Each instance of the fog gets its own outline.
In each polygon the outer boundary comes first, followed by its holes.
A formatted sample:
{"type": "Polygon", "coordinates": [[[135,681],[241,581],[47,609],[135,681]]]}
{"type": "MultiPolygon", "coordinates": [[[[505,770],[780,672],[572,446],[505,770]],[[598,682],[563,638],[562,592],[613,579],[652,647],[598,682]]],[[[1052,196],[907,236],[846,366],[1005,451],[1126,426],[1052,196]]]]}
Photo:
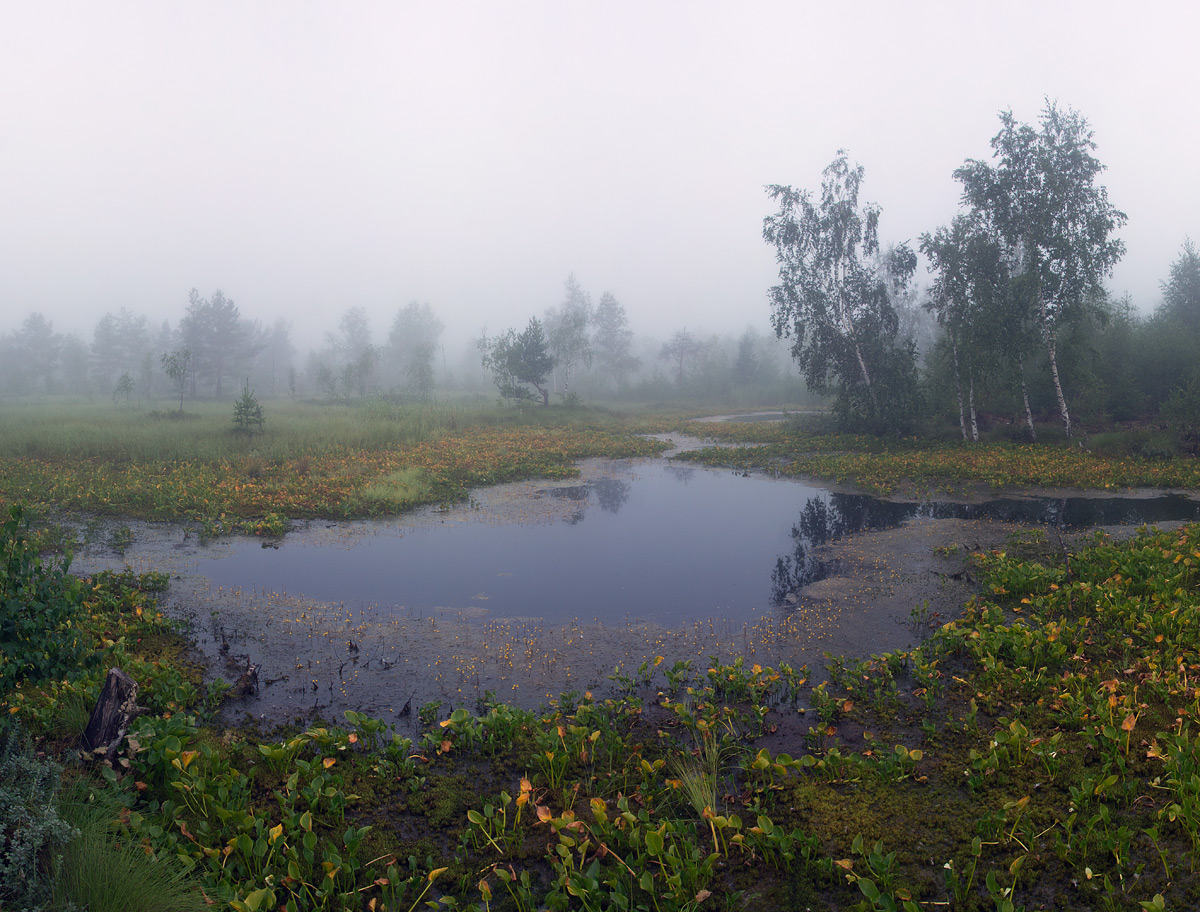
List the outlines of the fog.
{"type": "Polygon", "coordinates": [[[1002,108],[1033,122],[1047,97],[1081,111],[1093,126],[1111,200],[1129,215],[1125,256],[1108,285],[1149,312],[1186,235],[1199,236],[1192,45],[1200,15],[1193,3],[1161,3],[1140,12],[1117,2],[856,4],[851,14],[831,3],[681,4],[114,3],[90,4],[8,4],[0,34],[0,331],[12,329],[33,310],[88,340],[99,314],[121,308],[175,322],[186,308],[189,289],[225,292],[248,318],[292,320],[297,346],[319,345],[347,307],[362,306],[381,335],[399,306],[426,301],[447,327],[445,343],[522,323],[562,301],[563,282],[572,272],[595,299],[608,290],[624,305],[635,332],[663,338],[682,326],[712,332],[769,331],[766,290],[776,278],[772,253],[761,237],[768,182],[816,188],[823,168],[843,146],[866,168],[864,198],[882,205],[885,241],[913,240],[953,218],[960,192],[950,173],[967,157],[987,158],[1002,108]]]}

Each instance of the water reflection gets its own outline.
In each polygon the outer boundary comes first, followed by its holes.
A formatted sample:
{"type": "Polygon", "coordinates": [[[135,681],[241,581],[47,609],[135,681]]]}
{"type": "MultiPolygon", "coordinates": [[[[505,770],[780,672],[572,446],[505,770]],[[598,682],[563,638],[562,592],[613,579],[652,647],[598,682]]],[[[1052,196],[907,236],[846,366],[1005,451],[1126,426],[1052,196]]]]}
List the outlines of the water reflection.
{"type": "Polygon", "coordinates": [[[583,521],[594,492],[597,505],[607,513],[616,515],[630,498],[631,486],[629,482],[614,478],[600,478],[586,484],[554,487],[539,492],[561,501],[567,501],[570,506],[564,518],[571,526],[583,521]]]}
{"type": "Polygon", "coordinates": [[[139,532],[123,558],[155,567],[205,578],[212,587],[273,593],[368,608],[387,618],[450,610],[472,618],[533,619],[552,624],[595,619],[610,625],[634,619],[670,626],[712,618],[739,625],[794,600],[807,584],[841,573],[821,548],[846,535],[897,526],[914,517],[986,518],[1067,526],[1200,519],[1200,502],[1185,499],[1015,498],[979,504],[899,504],[854,494],[824,492],[801,483],[664,462],[598,463],[586,465],[582,479],[566,484],[521,484],[480,490],[471,504],[409,514],[396,520],[346,523],[315,522],[298,526],[272,549],[263,550],[258,539],[228,538],[201,545],[193,538],[154,549],[150,535],[139,532]]]}
{"type": "Polygon", "coordinates": [[[974,504],[934,501],[923,503],[896,503],[858,494],[830,493],[808,498],[790,532],[791,552],[777,557],[771,576],[771,603],[776,606],[795,603],[799,590],[830,575],[832,567],[814,556],[813,549],[853,533],[894,528],[914,518],[985,520],[1041,525],[1061,529],[1174,521],[1200,520],[1200,503],[1178,495],[1149,498],[1115,498],[1085,497],[1000,499],[974,504]]]}
{"type": "Polygon", "coordinates": [[[612,478],[602,478],[592,484],[596,492],[598,504],[602,509],[611,514],[617,514],[628,500],[631,492],[631,486],[628,482],[612,478]]]}

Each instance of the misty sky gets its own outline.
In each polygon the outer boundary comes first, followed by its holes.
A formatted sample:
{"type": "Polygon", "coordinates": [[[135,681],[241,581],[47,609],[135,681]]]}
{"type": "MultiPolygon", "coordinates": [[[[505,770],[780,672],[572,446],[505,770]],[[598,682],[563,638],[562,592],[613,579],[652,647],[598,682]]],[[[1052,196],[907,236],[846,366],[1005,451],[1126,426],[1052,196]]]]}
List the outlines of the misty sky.
{"type": "Polygon", "coordinates": [[[967,157],[988,157],[1001,108],[1034,122],[1047,96],[1082,112],[1092,124],[1112,203],[1127,212],[1126,255],[1109,285],[1148,313],[1186,234],[1200,241],[1200,125],[1194,52],[1200,12],[1195,2],[1133,4],[1125,2],[879,3],[778,2],[426,3],[10,2],[0,4],[0,328],[12,329],[33,309],[88,338],[99,314],[122,307],[175,322],[193,286],[206,296],[219,287],[254,319],[294,319],[299,342],[317,342],[349,305],[365,306],[382,334],[398,306],[427,301],[457,335],[517,325],[561,301],[563,281],[571,271],[594,298],[609,290],[625,305],[636,332],[769,330],[766,290],[775,280],[773,254],[760,237],[768,182],[813,188],[840,146],[867,169],[863,198],[881,204],[884,241],[912,240],[954,217],[959,189],[950,174],[967,157]]]}

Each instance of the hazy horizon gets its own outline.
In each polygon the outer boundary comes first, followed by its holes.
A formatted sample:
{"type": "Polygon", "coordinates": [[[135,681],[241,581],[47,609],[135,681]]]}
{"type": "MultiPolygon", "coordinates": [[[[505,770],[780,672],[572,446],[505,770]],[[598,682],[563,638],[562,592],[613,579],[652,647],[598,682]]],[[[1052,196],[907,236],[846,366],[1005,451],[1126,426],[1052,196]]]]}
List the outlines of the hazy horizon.
{"type": "Polygon", "coordinates": [[[122,2],[97,7],[50,3],[9,7],[0,41],[1,114],[8,129],[0,147],[0,332],[15,329],[30,312],[42,312],[59,332],[89,333],[102,313],[120,310],[178,321],[193,286],[205,297],[220,288],[251,319],[291,319],[299,348],[319,344],[349,306],[365,307],[378,334],[409,301],[427,302],[447,325],[446,342],[516,325],[562,302],[564,281],[572,272],[594,300],[609,291],[625,306],[635,333],[663,338],[680,327],[709,332],[769,331],[767,289],[776,279],[772,252],[760,237],[770,182],[814,189],[839,147],[867,169],[863,198],[881,204],[884,241],[909,241],[952,220],[960,193],[950,174],[966,158],[987,158],[1002,108],[1034,122],[1047,97],[1079,111],[1092,123],[1111,201],[1127,213],[1126,254],[1107,287],[1149,313],[1194,221],[1200,178],[1189,164],[1200,127],[1185,115],[1190,72],[1189,43],[1200,17],[1191,5],[1166,2],[1137,13],[1122,3],[1021,3],[997,9],[938,2],[909,7],[868,2],[849,17],[823,5],[771,2],[733,8],[714,3],[573,5],[239,4],[168,5],[122,2]]]}

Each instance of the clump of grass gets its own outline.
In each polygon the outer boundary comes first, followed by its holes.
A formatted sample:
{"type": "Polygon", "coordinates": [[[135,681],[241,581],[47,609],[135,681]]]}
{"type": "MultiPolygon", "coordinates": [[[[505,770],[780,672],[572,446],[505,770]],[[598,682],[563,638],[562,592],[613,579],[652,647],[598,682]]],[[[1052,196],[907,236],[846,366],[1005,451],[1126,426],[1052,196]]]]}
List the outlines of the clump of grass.
{"type": "Polygon", "coordinates": [[[358,494],[359,503],[372,511],[397,512],[416,504],[426,503],[431,499],[432,487],[427,474],[423,469],[410,467],[393,472],[379,480],[364,487],[358,494]]]}
{"type": "Polygon", "coordinates": [[[247,456],[243,463],[243,470],[248,479],[253,480],[260,478],[267,471],[267,464],[262,458],[256,455],[247,456]]]}
{"type": "Polygon", "coordinates": [[[197,912],[208,908],[204,895],[167,853],[157,858],[126,833],[118,822],[122,808],[110,792],[98,788],[92,791],[84,781],[65,796],[60,809],[64,819],[77,830],[78,836],[63,849],[63,863],[53,892],[56,907],[85,909],[94,912],[197,912]]]}
{"type": "Polygon", "coordinates": [[[680,790],[690,806],[699,818],[704,819],[706,808],[710,814],[718,811],[718,783],[724,763],[724,751],[721,741],[710,732],[706,732],[694,754],[674,755],[669,762],[673,775],[680,783],[680,790]]]}
{"type": "Polygon", "coordinates": [[[89,691],[73,689],[64,691],[56,703],[54,723],[51,732],[58,737],[72,744],[77,743],[86,729],[90,719],[94,698],[89,691]]]}

